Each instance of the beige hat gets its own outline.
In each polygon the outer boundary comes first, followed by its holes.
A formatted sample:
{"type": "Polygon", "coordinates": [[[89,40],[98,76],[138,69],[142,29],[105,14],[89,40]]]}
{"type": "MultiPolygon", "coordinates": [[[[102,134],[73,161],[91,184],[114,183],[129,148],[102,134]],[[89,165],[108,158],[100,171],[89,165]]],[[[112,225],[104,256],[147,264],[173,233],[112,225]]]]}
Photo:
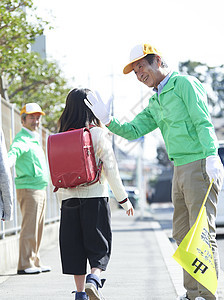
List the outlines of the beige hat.
{"type": "Polygon", "coordinates": [[[133,69],[133,68],[132,64],[137,61],[143,58],[144,57],[149,54],[156,54],[160,56],[161,56],[161,54],[156,48],[149,44],[139,44],[132,48],[132,49],[130,53],[130,60],[129,64],[126,65],[123,70],[123,73],[126,74],[130,73],[133,69]]]}
{"type": "Polygon", "coordinates": [[[25,105],[24,106],[21,111],[20,114],[21,116],[23,113],[27,114],[40,113],[41,115],[45,115],[45,114],[42,110],[40,106],[36,103],[29,103],[25,105]]]}

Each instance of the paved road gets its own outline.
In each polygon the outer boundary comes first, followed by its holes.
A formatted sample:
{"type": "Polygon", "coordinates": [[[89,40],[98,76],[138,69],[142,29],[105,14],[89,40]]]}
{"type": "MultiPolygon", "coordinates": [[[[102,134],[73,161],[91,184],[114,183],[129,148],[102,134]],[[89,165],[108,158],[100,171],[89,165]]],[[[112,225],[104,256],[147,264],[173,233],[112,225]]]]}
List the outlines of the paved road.
{"type": "MultiPolygon", "coordinates": [[[[106,278],[106,282],[103,291],[106,300],[175,300],[178,294],[184,294],[182,283],[182,269],[171,256],[174,252],[175,246],[169,239],[171,231],[172,207],[168,206],[164,206],[160,207],[152,206],[150,210],[145,211],[143,216],[141,212],[137,211],[135,217],[127,217],[122,209],[112,211],[113,246],[112,251],[112,256],[107,270],[102,277],[106,278]]],[[[16,270],[12,270],[8,276],[0,276],[0,300],[12,300],[16,299],[21,300],[71,300],[75,298],[71,293],[74,289],[74,284],[72,276],[62,274],[60,262],[58,243],[56,242],[47,249],[42,249],[41,253],[44,263],[52,265],[52,272],[38,275],[16,275],[16,270]]],[[[224,279],[219,290],[220,300],[224,300],[224,279]]],[[[222,272],[223,280],[224,276],[222,272]]]]}
{"type": "MultiPolygon", "coordinates": [[[[171,257],[172,247],[168,239],[159,226],[158,222],[155,222],[150,213],[147,214],[142,218],[137,211],[135,217],[128,217],[123,210],[119,209],[112,213],[113,244],[112,255],[108,269],[102,277],[106,277],[106,281],[103,291],[106,300],[154,300],[165,299],[172,300],[176,299],[177,293],[176,286],[180,286],[180,268],[171,257]],[[170,267],[175,264],[173,271],[174,278],[170,274],[170,267]],[[169,263],[169,258],[173,263],[169,263]]],[[[62,275],[61,270],[58,245],[54,244],[51,248],[42,250],[43,263],[52,265],[52,272],[38,275],[16,275],[16,270],[13,270],[0,285],[0,300],[7,300],[22,299],[29,300],[48,300],[56,299],[65,300],[74,298],[70,291],[74,290],[74,284],[72,276],[62,275]]]]}
{"type": "MultiPolygon", "coordinates": [[[[171,203],[165,203],[163,204],[152,204],[151,207],[151,213],[153,214],[154,218],[154,219],[158,221],[161,227],[170,239],[172,243],[172,225],[173,207],[171,203]]],[[[217,230],[217,241],[219,250],[220,258],[220,266],[223,272],[224,270],[224,227],[218,227],[217,230]]],[[[175,247],[175,244],[172,245],[175,247]]]]}

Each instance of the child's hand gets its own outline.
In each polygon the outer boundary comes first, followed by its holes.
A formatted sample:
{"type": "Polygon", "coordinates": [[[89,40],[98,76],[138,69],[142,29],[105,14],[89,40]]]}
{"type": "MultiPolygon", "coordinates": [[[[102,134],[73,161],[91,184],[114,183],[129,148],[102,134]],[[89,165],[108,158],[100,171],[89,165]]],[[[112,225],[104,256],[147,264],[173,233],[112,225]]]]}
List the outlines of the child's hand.
{"type": "Polygon", "coordinates": [[[134,214],[134,208],[133,207],[131,208],[130,209],[126,211],[126,214],[129,216],[133,216],[134,214]]]}

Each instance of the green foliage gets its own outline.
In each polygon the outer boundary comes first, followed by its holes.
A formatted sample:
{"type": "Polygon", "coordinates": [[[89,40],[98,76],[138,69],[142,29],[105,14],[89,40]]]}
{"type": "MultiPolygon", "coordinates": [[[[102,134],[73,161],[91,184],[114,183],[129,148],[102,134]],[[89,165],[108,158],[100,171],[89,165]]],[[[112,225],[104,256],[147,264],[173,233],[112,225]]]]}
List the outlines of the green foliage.
{"type": "MultiPolygon", "coordinates": [[[[56,62],[42,59],[38,53],[30,52],[30,46],[37,36],[42,34],[48,23],[35,15],[35,9],[31,0],[0,0],[0,75],[7,81],[7,94],[9,101],[17,104],[19,109],[26,103],[31,102],[35,102],[39,104],[46,113],[43,123],[50,131],[57,131],[57,121],[61,113],[66,96],[69,90],[66,83],[66,79],[61,75],[61,71],[56,62]]],[[[0,92],[4,95],[5,89],[0,92]]]]}
{"type": "Polygon", "coordinates": [[[191,61],[179,62],[179,69],[180,73],[184,74],[188,74],[194,76],[200,80],[204,86],[207,92],[208,96],[208,102],[211,108],[211,114],[216,117],[222,117],[224,114],[224,65],[219,66],[215,67],[211,67],[204,63],[191,61]]]}
{"type": "Polygon", "coordinates": [[[30,43],[35,40],[35,37],[42,34],[45,26],[48,24],[40,18],[34,15],[32,17],[34,23],[28,22],[27,17],[27,11],[31,10],[35,11],[35,8],[33,8],[33,2],[30,0],[1,0],[0,3],[0,58],[1,72],[13,73],[16,72],[16,67],[23,56],[24,52],[28,51],[30,43]]]}
{"type": "Polygon", "coordinates": [[[9,99],[16,103],[21,108],[25,103],[32,102],[38,103],[46,113],[46,115],[43,119],[43,123],[49,130],[53,131],[57,130],[56,124],[62,109],[67,94],[69,89],[66,85],[66,80],[61,76],[61,72],[58,67],[56,62],[51,62],[41,59],[37,53],[27,53],[27,56],[23,60],[23,64],[20,64],[19,75],[13,77],[9,77],[8,81],[9,85],[8,92],[9,99]],[[9,82],[11,78],[13,82],[9,82]]]}

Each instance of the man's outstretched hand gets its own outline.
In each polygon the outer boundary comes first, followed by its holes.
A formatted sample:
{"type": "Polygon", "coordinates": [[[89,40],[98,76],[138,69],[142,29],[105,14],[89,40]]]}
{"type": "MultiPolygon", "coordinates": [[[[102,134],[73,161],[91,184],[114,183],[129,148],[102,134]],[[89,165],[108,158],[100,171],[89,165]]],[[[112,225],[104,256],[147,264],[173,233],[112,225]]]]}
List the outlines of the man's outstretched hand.
{"type": "Polygon", "coordinates": [[[108,125],[110,122],[111,115],[110,114],[110,108],[112,100],[112,98],[110,98],[106,104],[103,102],[98,92],[92,93],[93,92],[89,92],[87,96],[87,99],[84,99],[85,104],[91,109],[94,114],[104,125],[108,125]]]}

